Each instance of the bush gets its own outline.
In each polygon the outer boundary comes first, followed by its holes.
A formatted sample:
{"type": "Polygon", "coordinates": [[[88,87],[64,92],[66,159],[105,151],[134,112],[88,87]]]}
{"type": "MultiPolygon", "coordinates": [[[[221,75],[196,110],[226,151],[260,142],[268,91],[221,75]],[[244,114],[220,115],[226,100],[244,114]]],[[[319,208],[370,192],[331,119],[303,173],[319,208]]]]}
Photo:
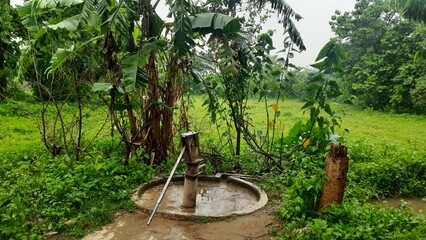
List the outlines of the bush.
{"type": "Polygon", "coordinates": [[[426,232],[426,219],[413,213],[411,209],[407,208],[402,209],[382,208],[368,204],[362,204],[351,202],[346,202],[338,206],[335,205],[321,213],[318,218],[312,218],[305,222],[303,227],[295,228],[295,224],[287,226],[285,232],[280,239],[419,239],[419,236],[425,236],[426,232]]]}
{"type": "Polygon", "coordinates": [[[42,156],[32,156],[25,158],[21,156],[10,157],[0,156],[1,169],[0,174],[0,208],[1,216],[0,239],[23,239],[28,238],[32,239],[41,238],[42,234],[47,232],[56,231],[75,237],[81,237],[88,231],[112,220],[112,214],[119,209],[125,209],[130,210],[136,207],[129,197],[136,186],[152,178],[154,171],[143,163],[139,163],[133,158],[126,167],[122,163],[122,158],[112,152],[112,156],[106,156],[100,152],[93,152],[80,162],[74,162],[65,156],[53,158],[46,154],[42,156]]]}
{"type": "Polygon", "coordinates": [[[426,234],[426,219],[414,213],[411,208],[405,207],[399,209],[387,208],[383,209],[378,206],[374,206],[366,202],[369,198],[381,196],[426,196],[426,161],[425,156],[415,152],[398,151],[391,145],[375,146],[368,145],[364,142],[356,142],[350,150],[351,155],[347,186],[344,200],[342,204],[333,206],[322,211],[317,211],[317,201],[321,193],[325,168],[323,158],[316,157],[303,154],[295,154],[295,168],[284,171],[278,179],[283,179],[283,185],[276,184],[284,193],[277,210],[279,217],[286,221],[284,229],[280,234],[280,239],[416,239],[426,234]]]}
{"type": "Polygon", "coordinates": [[[359,187],[364,192],[360,195],[365,195],[365,197],[382,196],[426,196],[426,156],[412,151],[399,151],[393,146],[388,145],[380,146],[374,146],[360,142],[353,145],[355,146],[350,151],[352,163],[348,177],[348,181],[349,187],[359,187]]]}
{"type": "Polygon", "coordinates": [[[421,113],[426,113],[426,76],[420,77],[416,84],[416,87],[410,91],[411,96],[411,100],[413,103],[414,108],[416,112],[421,113]]]}

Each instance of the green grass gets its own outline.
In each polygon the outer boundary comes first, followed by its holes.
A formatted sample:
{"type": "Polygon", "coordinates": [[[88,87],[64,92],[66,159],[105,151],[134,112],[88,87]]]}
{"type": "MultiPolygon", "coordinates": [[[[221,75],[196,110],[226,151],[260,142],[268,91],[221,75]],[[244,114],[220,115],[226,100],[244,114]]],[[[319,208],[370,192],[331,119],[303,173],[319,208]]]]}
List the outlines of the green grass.
{"type": "MultiPolygon", "coordinates": [[[[361,111],[352,106],[332,103],[333,109],[341,114],[342,120],[341,128],[336,131],[343,134],[345,129],[349,129],[349,135],[345,137],[351,145],[361,140],[374,145],[394,145],[397,149],[416,150],[426,154],[425,146],[426,141],[422,136],[426,135],[426,115],[394,114],[372,111],[361,111]]],[[[1,103],[0,108],[0,152],[9,151],[24,151],[29,145],[41,148],[42,144],[38,127],[40,108],[37,104],[17,103],[1,103]]],[[[203,96],[195,96],[189,112],[193,130],[201,132],[201,141],[205,135],[210,139],[220,139],[215,125],[211,123],[207,110],[202,106],[203,96]]],[[[287,99],[284,103],[280,103],[281,114],[277,121],[282,121],[284,126],[285,135],[295,123],[300,120],[305,121],[309,116],[301,110],[303,103],[297,100],[287,99]]],[[[85,110],[88,114],[84,120],[83,129],[86,135],[93,136],[103,123],[106,116],[106,109],[98,108],[94,110],[85,110]]],[[[248,103],[250,116],[255,129],[265,131],[268,125],[266,120],[265,103],[252,99],[248,103]]],[[[109,127],[108,123],[100,136],[108,134],[109,127]]],[[[269,115],[273,114],[271,107],[268,107],[269,115]]],[[[223,124],[220,128],[221,133],[224,129],[223,124]]]]}
{"type": "MultiPolygon", "coordinates": [[[[0,103],[0,153],[4,152],[13,153],[21,153],[27,151],[29,146],[36,149],[43,148],[42,137],[40,133],[41,125],[41,105],[36,103],[10,102],[8,103],[0,103]]],[[[108,123],[103,127],[105,120],[108,116],[108,110],[102,106],[86,106],[83,110],[83,127],[82,131],[84,134],[83,146],[89,143],[93,137],[97,134],[101,137],[108,136],[109,134],[110,124],[108,123]]],[[[67,103],[63,108],[63,117],[67,125],[71,124],[72,115],[76,112],[76,108],[67,103]]],[[[51,105],[47,114],[46,117],[48,124],[52,125],[55,119],[53,104],[51,105]]]]}
{"type": "MultiPolygon", "coordinates": [[[[344,134],[346,128],[350,133],[346,136],[349,146],[360,141],[364,141],[373,145],[390,145],[401,150],[415,150],[426,154],[426,149],[424,146],[426,141],[422,136],[426,135],[426,115],[396,114],[386,113],[368,110],[362,111],[352,106],[343,104],[333,103],[332,108],[342,117],[342,123],[340,129],[337,129],[337,133],[344,134]]],[[[219,139],[218,133],[215,125],[211,124],[207,111],[202,106],[203,100],[203,96],[195,96],[193,106],[189,111],[194,130],[202,133],[210,138],[219,139]]],[[[309,117],[309,113],[305,113],[301,108],[304,103],[293,99],[288,99],[283,103],[279,103],[279,110],[281,113],[276,122],[282,121],[284,126],[284,134],[287,134],[293,125],[298,121],[306,121],[309,117]]],[[[266,118],[265,103],[253,99],[248,102],[250,116],[254,129],[266,131],[268,125],[266,118]]],[[[268,102],[268,108],[270,116],[274,115],[270,105],[274,102],[268,102]]],[[[220,131],[225,130],[222,124],[220,131]]]]}

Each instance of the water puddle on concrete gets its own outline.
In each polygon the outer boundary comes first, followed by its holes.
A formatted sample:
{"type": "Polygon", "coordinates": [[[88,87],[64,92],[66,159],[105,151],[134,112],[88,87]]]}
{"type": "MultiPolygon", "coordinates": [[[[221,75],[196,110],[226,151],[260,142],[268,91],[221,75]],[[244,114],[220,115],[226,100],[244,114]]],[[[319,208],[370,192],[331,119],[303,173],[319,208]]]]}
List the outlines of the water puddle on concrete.
{"type": "MultiPolygon", "coordinates": [[[[197,192],[196,207],[191,209],[186,209],[181,207],[183,196],[183,184],[180,182],[172,182],[169,187],[159,208],[159,211],[166,213],[186,213],[191,212],[199,216],[219,216],[226,215],[257,203],[259,198],[250,190],[227,182],[217,182],[199,181],[197,192]]],[[[147,209],[153,209],[164,185],[159,185],[146,190],[141,197],[137,201],[147,209]]]]}
{"type": "Polygon", "coordinates": [[[275,230],[276,224],[273,216],[270,212],[263,210],[259,210],[249,215],[233,218],[223,221],[204,223],[197,223],[190,221],[177,221],[156,217],[149,226],[145,225],[148,219],[148,215],[138,211],[134,213],[126,213],[116,218],[113,223],[105,226],[102,229],[92,233],[83,238],[83,240],[162,240],[166,239],[175,240],[243,240],[251,239],[266,240],[271,238],[270,232],[275,230]]]}
{"type": "Polygon", "coordinates": [[[426,216],[426,201],[424,201],[420,198],[401,198],[395,197],[393,198],[389,198],[374,200],[370,201],[371,204],[379,204],[383,207],[388,207],[399,208],[403,207],[401,204],[401,200],[408,202],[411,207],[412,207],[414,211],[426,216]]]}

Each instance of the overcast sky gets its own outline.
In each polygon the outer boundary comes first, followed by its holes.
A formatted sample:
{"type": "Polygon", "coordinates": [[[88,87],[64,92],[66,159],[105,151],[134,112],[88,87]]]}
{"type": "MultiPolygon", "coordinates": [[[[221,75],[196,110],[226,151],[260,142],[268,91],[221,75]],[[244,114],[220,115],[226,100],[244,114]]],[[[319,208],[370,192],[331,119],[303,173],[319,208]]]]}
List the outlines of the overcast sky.
{"type": "MultiPolygon", "coordinates": [[[[301,34],[307,49],[307,50],[300,54],[296,55],[292,62],[297,65],[302,66],[307,66],[313,63],[317,55],[322,47],[334,35],[329,24],[332,15],[334,14],[335,10],[346,11],[352,11],[354,8],[356,0],[321,0],[323,1],[315,0],[287,0],[286,2],[298,13],[304,18],[295,24],[296,25],[301,34]]],[[[275,36],[276,39],[279,36],[275,36]]]]}
{"type": "MultiPolygon", "coordinates": [[[[307,66],[313,63],[317,54],[325,43],[327,43],[330,38],[334,36],[329,25],[332,16],[336,10],[345,11],[351,11],[354,7],[356,0],[321,0],[323,1],[315,0],[287,0],[287,3],[298,13],[303,16],[303,19],[296,23],[296,25],[300,32],[305,43],[307,50],[300,54],[296,54],[295,58],[292,61],[293,64],[300,66],[307,66]]],[[[276,19],[272,19],[265,25],[265,31],[269,29],[276,29],[277,31],[274,36],[274,43],[279,50],[279,44],[282,44],[282,29],[281,24],[278,24],[276,19]]],[[[11,5],[22,4],[23,0],[11,0],[11,5]]],[[[166,12],[158,15],[165,15],[168,13],[166,12]]]]}

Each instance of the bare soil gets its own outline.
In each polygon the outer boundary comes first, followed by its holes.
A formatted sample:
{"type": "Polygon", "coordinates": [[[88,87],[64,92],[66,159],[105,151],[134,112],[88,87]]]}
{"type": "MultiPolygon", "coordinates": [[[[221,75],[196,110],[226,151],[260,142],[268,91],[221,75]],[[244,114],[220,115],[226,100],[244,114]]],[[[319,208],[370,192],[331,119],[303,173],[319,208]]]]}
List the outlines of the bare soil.
{"type": "MultiPolygon", "coordinates": [[[[158,240],[162,239],[179,240],[224,240],[228,239],[237,240],[248,240],[257,239],[261,240],[274,239],[271,234],[279,228],[278,220],[276,220],[272,212],[266,208],[257,211],[248,215],[229,218],[221,221],[217,221],[202,223],[191,221],[178,221],[155,217],[149,226],[147,227],[148,215],[140,211],[123,214],[118,217],[110,224],[105,226],[101,229],[86,236],[82,240],[158,240]]],[[[206,222],[212,219],[205,218],[206,222]]]]}

